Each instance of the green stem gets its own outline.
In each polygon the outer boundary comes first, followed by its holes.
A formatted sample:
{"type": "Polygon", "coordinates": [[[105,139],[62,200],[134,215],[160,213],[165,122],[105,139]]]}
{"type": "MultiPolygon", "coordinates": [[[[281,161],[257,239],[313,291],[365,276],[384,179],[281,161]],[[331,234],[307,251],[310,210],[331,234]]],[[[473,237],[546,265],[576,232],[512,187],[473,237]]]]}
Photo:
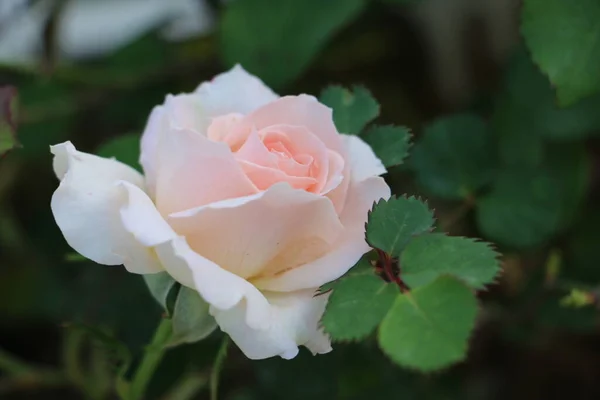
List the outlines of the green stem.
{"type": "Polygon", "coordinates": [[[170,338],[172,331],[172,325],[170,319],[162,319],[156,330],[151,343],[146,349],[144,356],[135,374],[131,384],[129,400],[141,400],[153,374],[160,363],[166,351],[165,345],[170,338]]]}
{"type": "Polygon", "coordinates": [[[227,350],[229,343],[229,337],[225,336],[219,349],[217,353],[211,374],[210,379],[210,396],[211,400],[218,400],[218,386],[220,373],[223,367],[225,359],[227,354],[227,350]]]}

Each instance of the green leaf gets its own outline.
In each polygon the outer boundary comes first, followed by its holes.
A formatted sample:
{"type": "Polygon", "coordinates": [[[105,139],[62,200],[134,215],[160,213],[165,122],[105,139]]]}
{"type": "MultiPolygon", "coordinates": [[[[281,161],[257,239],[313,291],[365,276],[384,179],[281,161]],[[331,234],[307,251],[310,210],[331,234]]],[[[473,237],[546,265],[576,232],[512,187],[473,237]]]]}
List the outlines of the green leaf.
{"type": "Polygon", "coordinates": [[[175,346],[185,343],[193,343],[203,339],[211,333],[217,326],[215,320],[209,313],[209,304],[202,299],[198,292],[186,287],[182,286],[177,297],[172,318],[173,328],[173,333],[168,346],[175,346]]]}
{"type": "Polygon", "coordinates": [[[168,300],[172,292],[178,284],[166,271],[154,274],[147,274],[143,275],[144,280],[152,296],[167,313],[170,313],[168,300]]]}
{"type": "Polygon", "coordinates": [[[323,90],[319,98],[319,101],[333,109],[333,118],[338,131],[345,134],[359,134],[367,124],[379,115],[380,109],[378,102],[365,87],[356,85],[352,91],[340,86],[330,86],[323,90]]]}
{"type": "Polygon", "coordinates": [[[345,340],[356,340],[364,338],[372,332],[381,321],[388,311],[399,292],[398,286],[386,282],[374,274],[373,267],[361,269],[358,273],[350,274],[337,282],[329,299],[322,323],[326,330],[334,341],[345,340]]]}
{"type": "Polygon", "coordinates": [[[535,61],[548,76],[556,88],[559,104],[563,106],[569,106],[584,98],[600,91],[600,75],[597,70],[600,63],[600,3],[596,0],[580,0],[575,3],[569,0],[525,0],[522,9],[522,33],[535,61]]]}
{"type": "Polygon", "coordinates": [[[570,224],[585,197],[589,180],[589,164],[583,148],[579,145],[562,145],[547,149],[541,166],[512,166],[502,170],[491,191],[477,201],[476,210],[477,223],[484,236],[498,243],[515,248],[530,248],[544,243],[570,224]]]}
{"type": "Polygon", "coordinates": [[[11,86],[6,86],[4,87],[0,87],[0,157],[4,154],[15,147],[20,146],[16,136],[17,102],[17,89],[11,86]]]}
{"type": "Polygon", "coordinates": [[[439,233],[421,235],[413,239],[402,253],[400,261],[403,281],[411,288],[415,288],[429,284],[442,275],[450,275],[459,278],[472,287],[480,289],[492,281],[500,269],[496,254],[487,243],[479,242],[471,238],[457,237],[452,237],[439,233]]]}
{"type": "Polygon", "coordinates": [[[402,164],[404,160],[408,155],[408,151],[410,147],[410,130],[405,127],[388,125],[382,126],[374,126],[367,130],[363,136],[364,141],[369,144],[375,153],[383,163],[385,167],[390,167],[402,164]]]}
{"type": "Polygon", "coordinates": [[[401,197],[399,198],[393,197],[388,200],[380,200],[369,214],[366,230],[366,239],[370,246],[380,249],[390,254],[394,257],[398,257],[413,236],[421,234],[430,230],[434,222],[433,212],[427,207],[427,204],[414,197],[401,197]]]}
{"type": "Polygon", "coordinates": [[[476,215],[478,225],[484,235],[493,241],[516,248],[524,248],[536,246],[550,238],[560,228],[561,198],[560,190],[552,176],[546,171],[527,170],[522,168],[514,168],[502,172],[490,193],[483,197],[477,202],[476,215]]]}
{"type": "Polygon", "coordinates": [[[226,65],[230,66],[239,63],[250,72],[262,78],[267,84],[276,88],[281,88],[304,72],[318,53],[323,49],[329,40],[344,26],[357,17],[365,5],[364,0],[331,0],[324,2],[320,0],[279,0],[275,2],[270,0],[243,0],[229,3],[225,9],[220,24],[220,34],[222,57],[226,65]]]}
{"type": "Polygon", "coordinates": [[[97,155],[108,158],[113,157],[120,161],[136,169],[141,172],[142,170],[139,163],[140,147],[140,135],[128,134],[117,137],[110,140],[101,145],[97,151],[97,155]]]}
{"type": "Polygon", "coordinates": [[[464,359],[467,349],[468,338],[473,327],[478,307],[474,294],[466,285],[451,277],[440,277],[429,285],[413,290],[405,295],[399,295],[381,324],[379,330],[379,343],[384,352],[395,362],[400,365],[424,371],[430,371],[442,368],[464,359]]]}
{"type": "Polygon", "coordinates": [[[493,179],[496,167],[496,156],[493,138],[482,119],[474,115],[466,114],[460,114],[438,120],[426,127],[420,140],[415,143],[409,163],[416,175],[417,183],[432,194],[447,199],[462,199],[472,195],[493,179]]]}
{"type": "Polygon", "coordinates": [[[504,162],[536,165],[543,158],[542,139],[546,138],[560,141],[581,139],[600,132],[600,115],[597,111],[600,107],[600,95],[593,96],[567,108],[558,108],[555,102],[555,93],[548,79],[544,76],[523,49],[518,50],[511,61],[502,91],[498,98],[492,119],[493,130],[499,136],[501,156],[504,162]]]}

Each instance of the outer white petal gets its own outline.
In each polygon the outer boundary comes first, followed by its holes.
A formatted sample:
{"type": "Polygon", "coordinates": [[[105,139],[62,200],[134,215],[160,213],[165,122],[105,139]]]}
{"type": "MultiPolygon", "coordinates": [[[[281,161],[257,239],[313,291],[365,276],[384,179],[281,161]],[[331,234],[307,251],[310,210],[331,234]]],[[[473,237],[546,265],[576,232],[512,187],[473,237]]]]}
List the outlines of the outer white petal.
{"type": "Polygon", "coordinates": [[[188,243],[195,251],[241,277],[250,280],[258,276],[270,276],[313,260],[328,252],[342,233],[344,229],[331,202],[325,197],[290,187],[288,183],[279,183],[272,186],[267,190],[254,195],[210,204],[206,206],[170,215],[169,221],[174,230],[186,237],[188,243]]]}
{"type": "Polygon", "coordinates": [[[51,147],[51,151],[54,155],[54,171],[61,181],[51,200],[51,206],[56,222],[70,246],[86,257],[101,264],[112,265],[124,264],[129,271],[137,273],[154,273],[162,269],[149,250],[140,245],[130,233],[125,230],[119,217],[119,208],[125,203],[126,199],[117,185],[117,181],[125,181],[138,187],[143,186],[143,177],[133,169],[115,160],[107,159],[80,152],[68,141],[51,147]]]}
{"type": "Polygon", "coordinates": [[[265,85],[260,79],[244,70],[243,66],[237,65],[231,69],[214,77],[211,81],[202,83],[196,90],[196,94],[199,96],[204,109],[207,114],[212,117],[232,113],[248,114],[258,108],[277,99],[278,95],[265,85]]]}
{"type": "Polygon", "coordinates": [[[232,339],[249,359],[263,359],[274,355],[278,355],[285,359],[294,358],[298,353],[298,345],[304,345],[314,354],[322,354],[331,351],[329,337],[317,326],[325,309],[328,295],[315,296],[315,290],[303,290],[289,293],[266,292],[266,297],[270,305],[270,324],[268,328],[263,330],[251,330],[244,322],[243,316],[246,311],[246,305],[243,301],[235,307],[225,311],[215,309],[211,310],[217,322],[222,330],[230,335],[232,339]]]}
{"type": "Polygon", "coordinates": [[[382,162],[375,154],[369,145],[356,135],[342,135],[347,152],[353,181],[359,182],[367,178],[384,174],[387,172],[382,162]]]}
{"type": "Polygon", "coordinates": [[[381,177],[371,177],[359,182],[352,182],[348,192],[348,199],[341,217],[345,230],[343,235],[334,246],[333,250],[321,258],[315,261],[272,277],[254,280],[253,283],[262,290],[283,291],[293,291],[321,286],[340,277],[356,264],[360,257],[370,249],[365,240],[365,225],[369,211],[375,202],[382,198],[390,198],[390,188],[381,177]]]}

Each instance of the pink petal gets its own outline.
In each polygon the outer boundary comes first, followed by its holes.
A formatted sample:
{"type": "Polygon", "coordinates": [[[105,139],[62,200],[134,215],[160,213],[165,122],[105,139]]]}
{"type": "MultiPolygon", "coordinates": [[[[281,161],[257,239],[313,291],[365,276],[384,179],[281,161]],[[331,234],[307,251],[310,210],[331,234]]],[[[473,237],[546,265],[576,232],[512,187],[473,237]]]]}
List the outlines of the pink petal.
{"type": "Polygon", "coordinates": [[[341,216],[341,220],[344,225],[344,233],[338,240],[331,251],[314,261],[270,277],[256,279],[251,282],[262,290],[285,291],[292,291],[321,286],[340,277],[356,264],[360,257],[370,249],[365,240],[365,223],[367,219],[368,212],[372,207],[373,203],[382,198],[388,199],[390,195],[390,189],[383,179],[379,177],[373,177],[362,181],[353,183],[348,193],[348,201],[341,216]]]}
{"type": "Polygon", "coordinates": [[[226,199],[250,195],[258,191],[245,174],[226,144],[214,142],[203,136],[191,131],[183,129],[172,129],[161,143],[158,174],[156,185],[156,203],[157,207],[163,215],[205,205],[214,202],[226,199]]]}
{"type": "Polygon", "coordinates": [[[332,117],[332,110],[319,102],[314,97],[307,95],[300,95],[298,96],[286,96],[265,105],[250,114],[244,119],[244,123],[259,130],[263,128],[275,125],[288,125],[305,127],[322,141],[326,147],[335,151],[343,155],[345,151],[341,138],[334,125],[332,117]]]}
{"type": "Polygon", "coordinates": [[[261,276],[269,276],[314,260],[330,250],[330,246],[336,242],[343,229],[329,199],[305,191],[292,189],[288,184],[279,183],[260,193],[241,199],[233,199],[170,215],[169,222],[178,233],[186,237],[191,247],[198,253],[238,275],[248,279],[261,276]]]}
{"type": "Polygon", "coordinates": [[[316,185],[318,182],[315,178],[309,177],[298,177],[289,175],[277,168],[266,167],[241,160],[239,162],[246,175],[259,190],[265,190],[278,183],[288,183],[292,188],[306,190],[316,185]]]}

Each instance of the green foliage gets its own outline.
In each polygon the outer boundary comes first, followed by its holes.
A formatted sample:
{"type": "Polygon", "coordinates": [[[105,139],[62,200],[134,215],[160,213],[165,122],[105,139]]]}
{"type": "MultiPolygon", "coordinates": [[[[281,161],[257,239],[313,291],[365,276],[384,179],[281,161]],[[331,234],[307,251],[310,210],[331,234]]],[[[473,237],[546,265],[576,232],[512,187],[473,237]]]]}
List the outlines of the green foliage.
{"type": "Polygon", "coordinates": [[[427,205],[414,198],[393,198],[388,201],[382,200],[375,205],[369,216],[367,227],[367,240],[370,245],[387,253],[379,262],[379,267],[387,270],[386,274],[394,273],[393,261],[390,257],[399,257],[398,282],[387,282],[376,274],[374,268],[368,266],[368,258],[364,258],[344,277],[321,291],[333,289],[322,323],[333,340],[355,340],[367,337],[379,324],[379,342],[384,351],[398,364],[426,371],[442,368],[465,357],[467,342],[477,310],[473,289],[482,289],[495,278],[499,271],[498,254],[486,243],[463,237],[450,237],[440,233],[427,233],[433,224],[433,216],[427,205]]]}
{"type": "Polygon", "coordinates": [[[375,275],[372,267],[362,268],[355,266],[356,272],[351,272],[337,283],[328,301],[327,309],[322,320],[323,325],[334,341],[347,340],[355,340],[362,339],[374,331],[388,311],[398,294],[398,287],[387,283],[379,277],[375,275]]]}
{"type": "Polygon", "coordinates": [[[600,75],[597,68],[600,63],[600,3],[596,0],[580,0],[575,4],[568,0],[525,0],[522,12],[522,33],[535,61],[549,77],[551,82],[557,89],[558,100],[561,106],[569,106],[584,98],[600,91],[600,75]]]}
{"type": "Polygon", "coordinates": [[[16,135],[17,100],[17,90],[13,87],[0,87],[0,156],[15,147],[19,145],[16,135]]]}
{"type": "Polygon", "coordinates": [[[374,126],[370,128],[364,133],[363,138],[371,147],[376,154],[387,168],[402,164],[404,160],[408,155],[408,152],[411,146],[410,139],[410,131],[407,127],[388,125],[374,126]]]}
{"type": "Polygon", "coordinates": [[[112,139],[102,144],[97,151],[97,155],[108,158],[114,157],[119,161],[124,163],[136,169],[141,172],[141,167],[139,163],[140,145],[140,139],[139,135],[131,134],[127,134],[112,139]]]}
{"type": "Polygon", "coordinates": [[[341,86],[330,86],[323,90],[319,97],[319,101],[333,109],[333,118],[338,131],[345,134],[360,134],[367,124],[379,115],[380,109],[379,104],[365,87],[357,85],[351,91],[341,86]]]}
{"type": "Polygon", "coordinates": [[[577,146],[562,146],[547,152],[542,165],[532,167],[524,166],[515,166],[507,167],[501,171],[490,192],[478,200],[476,211],[478,225],[485,236],[499,243],[516,248],[526,248],[536,246],[551,238],[563,229],[570,221],[579,207],[586,192],[589,170],[589,165],[582,149],[577,146]]]}
{"type": "Polygon", "coordinates": [[[417,182],[430,193],[445,199],[455,199],[468,198],[493,179],[496,166],[496,157],[493,138],[485,123],[480,117],[470,114],[460,114],[438,120],[426,127],[421,138],[415,144],[409,162],[415,172],[417,182]]]}
{"type": "Polygon", "coordinates": [[[408,245],[402,254],[400,261],[402,272],[402,278],[408,286],[414,289],[429,284],[442,275],[450,275],[459,278],[473,288],[480,289],[492,282],[501,267],[496,259],[497,254],[490,248],[489,244],[462,237],[452,237],[437,233],[422,235],[413,239],[408,245]]]}
{"type": "Polygon", "coordinates": [[[381,324],[379,332],[379,343],[383,351],[398,364],[423,371],[431,371],[461,360],[465,357],[469,335],[473,327],[478,306],[472,290],[456,279],[449,277],[441,277],[428,285],[419,288],[405,295],[400,295],[381,324]]]}
{"type": "Polygon", "coordinates": [[[394,257],[398,257],[404,248],[413,237],[429,231],[433,225],[434,221],[433,214],[424,202],[414,197],[393,197],[388,200],[380,200],[373,208],[369,214],[369,221],[367,225],[367,242],[373,247],[384,251],[390,254],[394,257]]]}
{"type": "Polygon", "coordinates": [[[209,313],[209,304],[204,301],[197,292],[189,288],[182,286],[178,294],[172,317],[173,333],[169,343],[170,347],[185,343],[192,343],[201,340],[210,334],[216,327],[216,323],[213,317],[209,313]]]}
{"type": "Polygon", "coordinates": [[[388,200],[380,200],[369,214],[366,232],[366,237],[367,241],[372,247],[380,249],[390,254],[394,257],[398,257],[402,251],[413,237],[428,231],[432,228],[434,221],[433,213],[429,209],[425,203],[414,197],[393,197],[388,200]]]}
{"type": "Polygon", "coordinates": [[[597,111],[600,107],[600,94],[585,99],[571,106],[560,108],[556,105],[554,89],[551,84],[522,48],[519,48],[511,60],[503,88],[497,101],[492,120],[492,128],[499,137],[501,154],[503,161],[510,161],[516,159],[522,162],[535,162],[540,159],[543,151],[541,142],[544,138],[563,141],[581,139],[600,132],[600,115],[597,111]]]}
{"type": "Polygon", "coordinates": [[[275,2],[268,0],[246,0],[227,4],[221,21],[220,30],[221,51],[224,62],[229,66],[239,63],[250,72],[259,76],[268,84],[276,88],[281,88],[304,72],[314,58],[325,46],[330,38],[344,26],[358,16],[366,2],[362,0],[332,0],[325,2],[318,0],[279,0],[275,2]]]}

